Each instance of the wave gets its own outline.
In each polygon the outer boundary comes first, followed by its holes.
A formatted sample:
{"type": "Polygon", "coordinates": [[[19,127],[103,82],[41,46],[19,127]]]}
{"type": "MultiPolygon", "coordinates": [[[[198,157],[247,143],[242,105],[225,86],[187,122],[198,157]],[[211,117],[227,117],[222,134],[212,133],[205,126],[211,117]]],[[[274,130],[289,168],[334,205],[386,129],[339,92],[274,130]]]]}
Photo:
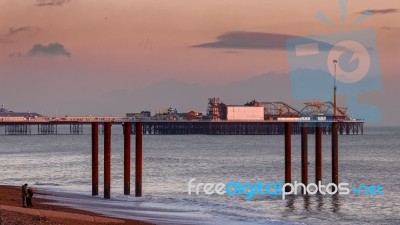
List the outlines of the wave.
{"type": "Polygon", "coordinates": [[[61,186],[61,184],[48,182],[35,182],[34,185],[41,186],[61,186]]]}
{"type": "Polygon", "coordinates": [[[289,225],[297,223],[292,223],[274,220],[262,217],[257,217],[253,214],[240,213],[237,209],[243,209],[241,208],[225,209],[225,206],[211,204],[211,206],[196,204],[192,204],[195,202],[180,201],[173,203],[160,203],[160,198],[150,200],[146,197],[138,199],[127,195],[122,202],[113,196],[113,200],[105,201],[100,197],[94,197],[87,195],[83,195],[75,193],[69,193],[53,192],[52,195],[41,196],[41,197],[56,201],[50,204],[59,205],[98,213],[117,218],[132,219],[136,219],[146,221],[157,224],[194,225],[200,224],[211,225],[225,224],[238,225],[289,225]]]}

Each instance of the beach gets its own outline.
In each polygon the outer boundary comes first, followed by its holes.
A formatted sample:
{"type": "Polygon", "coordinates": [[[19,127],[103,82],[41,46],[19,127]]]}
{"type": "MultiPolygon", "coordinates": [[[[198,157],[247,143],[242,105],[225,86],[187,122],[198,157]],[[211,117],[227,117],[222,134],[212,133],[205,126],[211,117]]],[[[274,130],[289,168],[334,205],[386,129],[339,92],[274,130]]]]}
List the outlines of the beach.
{"type": "Polygon", "coordinates": [[[91,212],[50,204],[52,200],[45,199],[40,196],[49,195],[41,190],[33,196],[33,200],[34,208],[23,208],[21,205],[21,191],[19,186],[12,186],[0,185],[0,224],[4,225],[21,224],[27,225],[38,224],[53,224],[66,225],[85,224],[89,225],[100,224],[116,224],[139,225],[148,225],[152,223],[118,218],[112,218],[91,212]],[[39,211],[41,215],[36,214],[39,211]]]}

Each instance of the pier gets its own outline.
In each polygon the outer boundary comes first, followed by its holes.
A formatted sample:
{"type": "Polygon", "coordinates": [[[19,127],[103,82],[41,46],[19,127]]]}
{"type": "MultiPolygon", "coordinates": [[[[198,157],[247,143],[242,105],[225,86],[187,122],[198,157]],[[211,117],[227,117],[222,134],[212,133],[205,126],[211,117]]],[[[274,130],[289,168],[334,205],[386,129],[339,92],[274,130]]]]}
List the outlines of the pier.
{"type": "Polygon", "coordinates": [[[92,141],[92,196],[98,195],[99,160],[98,135],[104,135],[104,198],[109,199],[111,195],[111,157],[112,151],[111,147],[112,125],[122,126],[124,138],[124,195],[130,195],[130,187],[131,173],[130,168],[131,160],[131,148],[130,137],[133,133],[136,137],[135,148],[135,196],[142,197],[142,176],[143,162],[142,135],[266,135],[284,135],[284,183],[292,183],[292,144],[291,139],[292,135],[301,135],[301,182],[308,185],[308,138],[311,134],[315,135],[315,160],[316,164],[315,175],[315,182],[322,181],[322,135],[331,135],[332,169],[332,183],[339,184],[339,135],[363,134],[363,121],[346,120],[336,121],[309,121],[297,122],[288,120],[284,121],[133,121],[129,118],[105,117],[101,118],[87,117],[76,117],[67,119],[55,118],[41,118],[17,121],[4,118],[0,119],[0,126],[4,126],[5,135],[33,135],[31,127],[37,126],[37,135],[60,135],[57,129],[61,126],[69,126],[69,135],[84,135],[84,126],[90,126],[92,141]]]}

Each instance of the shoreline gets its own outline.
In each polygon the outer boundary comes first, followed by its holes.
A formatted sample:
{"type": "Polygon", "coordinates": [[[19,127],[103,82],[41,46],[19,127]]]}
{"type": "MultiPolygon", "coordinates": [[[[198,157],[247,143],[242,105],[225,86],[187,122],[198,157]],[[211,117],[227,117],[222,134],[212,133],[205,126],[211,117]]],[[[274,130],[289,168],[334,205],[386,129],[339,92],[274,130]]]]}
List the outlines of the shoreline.
{"type": "MultiPolygon", "coordinates": [[[[95,221],[101,221],[101,224],[117,224],[140,225],[156,224],[173,225],[215,225],[220,224],[243,225],[257,224],[274,225],[289,225],[294,223],[281,221],[264,219],[259,221],[253,219],[245,220],[239,216],[235,219],[229,215],[216,215],[201,206],[190,206],[183,204],[176,204],[169,202],[145,201],[142,199],[128,199],[124,197],[123,199],[117,197],[110,199],[104,199],[100,197],[94,197],[85,193],[80,193],[64,191],[56,191],[39,188],[36,192],[33,199],[34,209],[21,207],[21,187],[6,185],[0,185],[0,224],[20,224],[24,225],[31,224],[59,224],[63,225],[82,224],[100,224],[95,221]],[[38,210],[44,210],[59,213],[73,213],[80,215],[63,216],[61,220],[26,212],[25,210],[31,211],[38,210]],[[4,217],[4,208],[2,205],[13,207],[18,210],[17,213],[23,213],[23,219],[19,218],[16,213],[9,215],[9,211],[4,217]],[[72,219],[81,216],[91,217],[79,221],[72,219]],[[105,219],[116,220],[123,220],[121,221],[112,221],[104,222],[105,219]],[[26,220],[31,221],[43,221],[38,223],[25,222],[26,220]]],[[[44,215],[49,215],[45,211],[44,215]]]]}
{"type": "Polygon", "coordinates": [[[21,187],[10,185],[0,185],[0,224],[20,224],[24,225],[33,224],[57,224],[64,225],[83,224],[92,225],[101,223],[102,224],[116,224],[139,225],[150,225],[151,223],[142,221],[123,218],[112,217],[88,211],[60,205],[56,201],[41,197],[44,196],[53,196],[45,191],[41,190],[37,190],[33,197],[33,208],[25,208],[21,206],[21,187]]]}

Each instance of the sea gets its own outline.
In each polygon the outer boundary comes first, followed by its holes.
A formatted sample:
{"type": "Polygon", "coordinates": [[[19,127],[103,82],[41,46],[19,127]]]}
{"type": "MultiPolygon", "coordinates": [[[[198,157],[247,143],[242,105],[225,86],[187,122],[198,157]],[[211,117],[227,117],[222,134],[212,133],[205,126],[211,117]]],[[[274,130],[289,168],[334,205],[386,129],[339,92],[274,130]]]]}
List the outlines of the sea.
{"type": "MultiPolygon", "coordinates": [[[[290,195],[283,200],[281,195],[256,195],[249,199],[244,195],[215,194],[195,193],[196,188],[192,188],[189,196],[189,181],[194,178],[193,185],[201,183],[226,184],[236,181],[241,183],[276,182],[284,180],[284,137],[280,135],[239,136],[229,135],[224,136],[196,135],[143,135],[143,197],[134,197],[135,189],[135,136],[132,135],[131,196],[123,195],[123,137],[121,124],[112,126],[111,200],[103,200],[103,135],[99,134],[99,196],[91,197],[91,143],[90,126],[85,127],[82,135],[69,135],[69,126],[58,126],[58,135],[4,135],[4,127],[0,127],[0,184],[19,185],[27,183],[39,190],[55,193],[58,197],[47,196],[62,205],[93,211],[106,215],[132,219],[140,219],[159,224],[391,224],[400,224],[400,127],[364,127],[364,135],[339,135],[339,182],[348,184],[350,188],[380,186],[382,192],[366,192],[363,188],[359,194],[352,191],[347,195],[290,195]]],[[[301,160],[300,135],[292,135],[292,181],[301,182],[301,160]]],[[[323,184],[331,183],[331,137],[323,134],[323,184]]],[[[315,154],[314,135],[309,135],[309,182],[315,182],[315,154]]]]}

